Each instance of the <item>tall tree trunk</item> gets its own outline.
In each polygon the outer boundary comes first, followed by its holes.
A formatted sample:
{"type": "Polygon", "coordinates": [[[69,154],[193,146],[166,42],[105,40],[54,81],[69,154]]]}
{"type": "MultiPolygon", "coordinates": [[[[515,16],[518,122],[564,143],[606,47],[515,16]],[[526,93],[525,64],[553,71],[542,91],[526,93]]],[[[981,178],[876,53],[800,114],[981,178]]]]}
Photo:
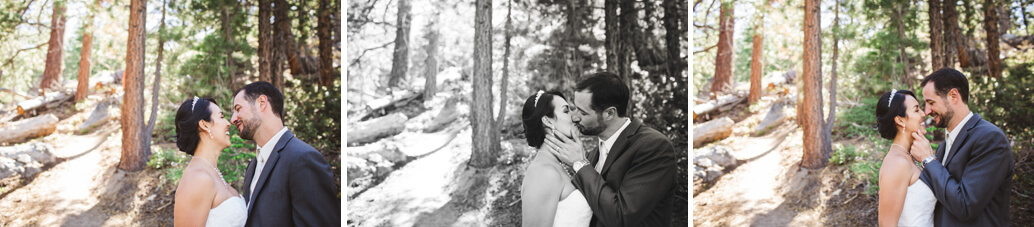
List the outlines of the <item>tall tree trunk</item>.
{"type": "Polygon", "coordinates": [[[930,36],[931,62],[931,72],[945,67],[944,60],[943,20],[941,18],[941,0],[929,0],[928,5],[930,36]]]}
{"type": "Polygon", "coordinates": [[[145,138],[144,128],[143,109],[144,68],[146,8],[146,0],[131,0],[127,43],[126,66],[123,83],[125,92],[121,109],[121,125],[123,130],[121,158],[117,169],[133,172],[141,170],[145,167],[151,152],[148,144],[144,144],[145,138]]]}
{"type": "Polygon", "coordinates": [[[767,12],[769,1],[766,1],[764,8],[756,11],[757,19],[753,27],[753,33],[752,42],[753,42],[750,66],[751,71],[750,74],[750,87],[748,97],[748,103],[752,104],[759,100],[761,93],[761,78],[763,75],[763,36],[764,30],[763,26],[765,13],[767,12]]]}
{"type": "MultiPolygon", "coordinates": [[[[957,1],[946,0],[941,3],[944,8],[944,12],[943,16],[946,20],[944,24],[946,29],[945,34],[946,45],[951,45],[951,49],[950,54],[957,55],[960,68],[966,68],[971,66],[971,62],[967,53],[966,48],[958,21],[957,1]]],[[[953,57],[948,63],[950,63],[947,67],[954,67],[955,60],[953,57]]]]}
{"type": "Polygon", "coordinates": [[[259,80],[273,83],[272,72],[272,62],[273,44],[270,21],[271,17],[271,5],[270,0],[258,0],[258,56],[259,80]]]}
{"type": "MultiPolygon", "coordinates": [[[[436,77],[439,69],[438,64],[438,56],[439,34],[437,25],[437,21],[439,18],[437,8],[427,26],[428,31],[425,36],[428,41],[426,48],[426,57],[424,61],[425,65],[423,75],[425,79],[424,94],[425,101],[431,99],[437,92],[437,79],[436,77]]],[[[504,64],[504,75],[506,68],[504,64]]]]}
{"type": "MultiPolygon", "coordinates": [[[[285,10],[285,22],[280,24],[281,28],[280,29],[283,33],[283,46],[287,62],[292,76],[297,79],[304,79],[304,75],[310,74],[306,56],[303,45],[299,42],[291,29],[292,19],[285,10]]],[[[301,15],[304,9],[305,2],[301,2],[295,6],[299,11],[296,17],[301,15]]],[[[279,0],[286,6],[289,11],[292,5],[285,2],[285,0],[279,0]]],[[[304,20],[299,20],[299,28],[303,28],[304,20]]],[[[305,30],[299,29],[300,33],[305,30]]]]}
{"type": "Polygon", "coordinates": [[[619,0],[604,0],[605,2],[605,45],[607,70],[620,75],[619,62],[618,64],[619,43],[620,38],[619,35],[620,25],[618,18],[619,0]]]}
{"type": "Polygon", "coordinates": [[[832,33],[833,39],[833,52],[831,70],[831,79],[829,83],[829,112],[823,128],[823,143],[828,145],[828,150],[824,153],[831,154],[832,152],[832,147],[831,134],[833,129],[836,113],[837,101],[836,101],[838,65],[839,49],[839,34],[840,30],[839,23],[839,18],[840,0],[835,0],[835,15],[833,25],[834,32],[832,33]]]}
{"type": "Polygon", "coordinates": [[[509,0],[507,6],[507,12],[504,36],[503,74],[501,79],[499,104],[500,108],[496,118],[493,131],[497,133],[501,131],[501,129],[505,123],[507,112],[508,85],[509,73],[509,58],[511,54],[512,22],[512,0],[509,0]]]}
{"type": "Polygon", "coordinates": [[[733,53],[733,39],[734,27],[733,4],[724,2],[721,3],[719,30],[719,40],[717,46],[715,65],[715,73],[711,90],[714,96],[721,92],[729,86],[731,86],[733,53]]]}
{"type": "Polygon", "coordinates": [[[333,23],[331,16],[333,10],[331,4],[331,0],[319,0],[319,12],[317,30],[317,34],[319,41],[318,47],[319,57],[318,65],[320,77],[320,85],[326,87],[331,86],[336,76],[333,65],[333,41],[331,35],[331,27],[333,23]]]}
{"type": "Polygon", "coordinates": [[[800,95],[801,102],[799,109],[801,126],[803,130],[803,144],[804,152],[801,166],[808,169],[822,169],[828,164],[830,145],[823,142],[828,141],[829,134],[822,133],[824,125],[823,118],[822,98],[821,49],[820,18],[820,9],[819,0],[805,0],[804,12],[803,63],[802,77],[803,91],[800,95]]]}
{"type": "Polygon", "coordinates": [[[905,25],[902,18],[903,14],[902,9],[900,4],[908,4],[907,1],[897,5],[896,10],[896,19],[898,23],[897,29],[900,42],[899,44],[900,58],[902,62],[903,68],[903,73],[901,77],[901,81],[908,86],[906,87],[912,87],[912,81],[909,77],[910,73],[910,68],[906,50],[906,45],[904,31],[904,27],[905,25]]]}
{"type": "Polygon", "coordinates": [[[663,24],[665,28],[665,43],[668,57],[666,61],[667,67],[667,73],[670,78],[678,78],[682,77],[682,73],[687,65],[687,61],[681,57],[681,50],[684,49],[680,43],[680,35],[683,34],[679,27],[680,17],[685,17],[685,15],[680,13],[680,8],[686,3],[675,0],[665,0],[662,2],[664,10],[663,24]]]}
{"type": "MultiPolygon", "coordinates": [[[[235,6],[225,6],[222,13],[223,17],[222,27],[224,38],[224,42],[226,43],[225,54],[225,67],[229,70],[230,86],[231,90],[236,90],[238,87],[238,80],[236,75],[234,59],[233,60],[234,45],[235,47],[231,22],[235,6]]],[[[236,1],[231,1],[230,4],[236,4],[236,1]]],[[[164,25],[164,20],[162,22],[164,25]]]]}
{"type": "Polygon", "coordinates": [[[410,7],[409,0],[399,0],[398,5],[398,11],[394,52],[393,53],[392,67],[388,84],[389,87],[397,87],[401,79],[405,79],[408,68],[409,50],[409,35],[411,18],[410,13],[410,7]]]}
{"type": "Polygon", "coordinates": [[[492,112],[493,95],[491,89],[493,83],[492,72],[492,47],[491,43],[492,31],[492,0],[476,0],[474,49],[473,54],[473,85],[472,98],[473,104],[472,125],[473,131],[472,135],[473,143],[471,158],[468,165],[478,168],[486,168],[495,165],[497,154],[500,149],[498,132],[493,130],[494,121],[492,112]]]}
{"type": "Polygon", "coordinates": [[[273,4],[274,22],[272,29],[273,30],[272,39],[273,44],[271,51],[272,56],[271,69],[271,83],[276,87],[282,91],[284,90],[283,83],[284,82],[283,75],[284,63],[286,59],[286,53],[290,44],[290,28],[291,20],[287,13],[290,9],[290,5],[286,3],[286,0],[274,0],[273,4]]]}
{"type": "Polygon", "coordinates": [[[944,30],[943,40],[944,52],[943,68],[944,67],[956,68],[957,59],[960,55],[959,52],[965,52],[964,50],[960,51],[958,43],[960,39],[956,37],[960,35],[959,32],[957,17],[957,12],[955,8],[957,2],[949,0],[942,0],[943,13],[942,15],[944,30]]]}
{"type": "MultiPolygon", "coordinates": [[[[620,6],[620,34],[618,58],[619,74],[624,80],[629,89],[630,95],[634,95],[637,87],[632,81],[633,73],[631,68],[632,60],[632,55],[636,53],[632,43],[635,42],[641,42],[643,37],[638,33],[639,29],[638,24],[638,11],[635,6],[635,1],[621,1],[620,6]]],[[[632,118],[634,114],[635,103],[633,99],[629,99],[626,108],[626,116],[632,118]]]]}
{"type": "Polygon", "coordinates": [[[46,90],[59,89],[61,85],[61,79],[63,63],[64,43],[64,26],[66,19],[64,15],[65,5],[65,1],[56,1],[53,6],[53,10],[50,37],[48,44],[48,51],[46,57],[45,68],[41,81],[40,88],[46,90]]]}
{"type": "Polygon", "coordinates": [[[985,0],[983,6],[985,18],[984,23],[984,28],[986,32],[988,67],[988,72],[991,77],[1000,78],[1002,74],[1002,69],[999,48],[999,43],[998,16],[1000,15],[997,11],[995,0],[985,0]]]}
{"type": "Polygon", "coordinates": [[[163,0],[162,11],[162,15],[159,27],[157,58],[155,64],[155,75],[152,90],[151,109],[150,116],[143,135],[144,143],[149,146],[152,140],[152,136],[156,123],[158,108],[158,101],[161,77],[161,69],[163,62],[163,56],[165,40],[164,38],[165,32],[165,24],[166,2],[163,0]]]}
{"type": "Polygon", "coordinates": [[[77,81],[78,83],[75,96],[75,102],[78,103],[84,101],[89,92],[89,81],[91,64],[90,61],[91,57],[92,39],[93,22],[94,14],[93,16],[94,7],[89,7],[89,15],[84,23],[85,23],[84,33],[82,37],[82,46],[80,56],[79,67],[77,77],[77,81]]]}

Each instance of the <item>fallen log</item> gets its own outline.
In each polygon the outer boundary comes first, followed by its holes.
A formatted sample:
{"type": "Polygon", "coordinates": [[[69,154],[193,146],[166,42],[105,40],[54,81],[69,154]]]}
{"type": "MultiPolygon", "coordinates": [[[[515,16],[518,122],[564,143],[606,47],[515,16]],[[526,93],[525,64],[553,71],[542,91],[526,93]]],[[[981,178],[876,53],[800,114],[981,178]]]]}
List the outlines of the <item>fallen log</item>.
{"type": "Polygon", "coordinates": [[[706,122],[694,128],[693,134],[694,148],[698,148],[708,143],[729,137],[732,133],[732,128],[734,124],[734,121],[727,117],[722,118],[706,122]]]}
{"type": "Polygon", "coordinates": [[[783,102],[776,102],[770,109],[763,120],[756,126],[754,130],[755,135],[762,135],[767,133],[787,119],[788,119],[784,111],[785,103],[783,102]]]}
{"type": "Polygon", "coordinates": [[[11,123],[4,128],[0,128],[0,143],[14,143],[21,142],[26,140],[51,134],[55,131],[59,120],[54,114],[47,114],[11,123]]]}
{"type": "Polygon", "coordinates": [[[99,103],[95,109],[85,121],[77,128],[80,133],[85,133],[91,130],[96,126],[100,125],[108,121],[112,116],[109,111],[109,108],[112,102],[106,101],[99,103]]]}
{"type": "Polygon", "coordinates": [[[56,92],[47,94],[24,101],[18,103],[16,108],[18,115],[24,115],[28,112],[45,106],[48,107],[53,107],[58,103],[67,100],[73,96],[66,94],[62,92],[56,92]]]}
{"type": "Polygon", "coordinates": [[[397,99],[393,99],[390,97],[386,97],[369,102],[366,112],[360,115],[360,121],[365,121],[384,116],[393,111],[401,107],[407,106],[416,101],[418,102],[423,101],[424,97],[422,92],[417,92],[413,93],[411,92],[403,95],[397,99]]]}
{"type": "Polygon", "coordinates": [[[438,131],[444,128],[459,118],[459,114],[456,107],[458,100],[454,98],[446,101],[445,105],[435,118],[433,119],[423,131],[426,133],[430,133],[438,131]]]}
{"type": "Polygon", "coordinates": [[[732,106],[743,102],[746,100],[746,96],[731,95],[727,95],[716,98],[716,100],[709,101],[705,103],[697,105],[693,107],[693,111],[694,121],[698,117],[708,115],[714,112],[718,112],[726,110],[732,106]]]}
{"type": "Polygon", "coordinates": [[[405,124],[408,119],[403,113],[395,113],[386,116],[357,123],[352,126],[348,127],[349,129],[346,143],[349,145],[357,145],[359,144],[373,142],[382,138],[392,136],[401,133],[405,127],[405,124]]]}

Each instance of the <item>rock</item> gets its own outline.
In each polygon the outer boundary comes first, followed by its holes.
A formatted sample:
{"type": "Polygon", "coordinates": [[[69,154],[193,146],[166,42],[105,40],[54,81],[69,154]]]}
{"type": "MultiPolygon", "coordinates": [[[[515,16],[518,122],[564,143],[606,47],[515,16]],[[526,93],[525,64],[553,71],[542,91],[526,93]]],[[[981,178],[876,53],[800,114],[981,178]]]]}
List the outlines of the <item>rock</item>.
{"type": "Polygon", "coordinates": [[[55,162],[56,158],[52,155],[50,146],[43,143],[30,143],[14,146],[0,147],[0,174],[0,178],[8,177],[15,174],[19,174],[24,177],[31,177],[40,172],[45,165],[55,162]]]}
{"type": "Polygon", "coordinates": [[[346,171],[347,172],[346,179],[348,182],[352,182],[357,179],[365,177],[370,175],[373,171],[372,164],[367,161],[367,160],[360,158],[346,155],[344,158],[345,159],[346,171]]]}
{"type": "Polygon", "coordinates": [[[777,126],[783,122],[788,118],[784,111],[786,103],[782,102],[777,102],[771,107],[763,120],[756,126],[754,130],[756,135],[762,135],[770,131],[777,126]]]}
{"type": "Polygon", "coordinates": [[[694,128],[693,132],[694,138],[693,137],[694,148],[700,147],[708,143],[729,137],[732,133],[732,128],[734,124],[734,121],[728,117],[723,117],[723,118],[712,120],[704,123],[694,128]]]}
{"type": "Polygon", "coordinates": [[[706,168],[712,166],[706,166],[698,164],[704,162],[711,162],[719,167],[719,169],[723,169],[726,167],[731,166],[736,164],[736,160],[730,153],[731,150],[727,147],[723,146],[712,146],[706,148],[694,150],[694,164],[699,165],[706,168]]]}
{"type": "Polygon", "coordinates": [[[112,116],[109,112],[110,102],[105,101],[97,105],[97,106],[87,119],[77,128],[82,133],[87,132],[95,127],[107,122],[112,116]]]}
{"type": "Polygon", "coordinates": [[[1,179],[13,176],[16,174],[24,173],[25,169],[23,164],[10,158],[0,156],[0,179],[1,179]]]}

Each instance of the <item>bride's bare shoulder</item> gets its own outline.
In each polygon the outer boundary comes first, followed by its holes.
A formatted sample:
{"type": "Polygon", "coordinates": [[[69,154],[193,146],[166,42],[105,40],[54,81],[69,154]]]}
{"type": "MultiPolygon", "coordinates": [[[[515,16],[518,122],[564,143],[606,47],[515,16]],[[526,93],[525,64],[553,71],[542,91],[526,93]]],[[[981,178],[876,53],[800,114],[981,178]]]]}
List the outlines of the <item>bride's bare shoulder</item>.
{"type": "Polygon", "coordinates": [[[905,154],[898,152],[889,151],[883,160],[880,169],[880,175],[884,177],[884,174],[893,174],[890,176],[909,176],[902,174],[896,174],[899,173],[906,172],[911,170],[909,165],[912,165],[911,158],[905,154]]]}

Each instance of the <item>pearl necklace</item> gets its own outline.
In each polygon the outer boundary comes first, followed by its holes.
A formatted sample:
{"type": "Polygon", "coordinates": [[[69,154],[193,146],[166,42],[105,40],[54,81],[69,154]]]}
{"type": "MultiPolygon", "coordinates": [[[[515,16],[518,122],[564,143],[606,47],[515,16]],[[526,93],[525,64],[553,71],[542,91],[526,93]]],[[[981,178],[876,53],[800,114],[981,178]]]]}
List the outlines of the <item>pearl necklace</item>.
{"type": "Polygon", "coordinates": [[[224,185],[228,186],[228,184],[225,180],[223,176],[220,171],[209,162],[205,159],[201,157],[194,157],[192,158],[199,159],[200,159],[215,170],[219,176],[221,181],[225,184],[224,185]]]}

